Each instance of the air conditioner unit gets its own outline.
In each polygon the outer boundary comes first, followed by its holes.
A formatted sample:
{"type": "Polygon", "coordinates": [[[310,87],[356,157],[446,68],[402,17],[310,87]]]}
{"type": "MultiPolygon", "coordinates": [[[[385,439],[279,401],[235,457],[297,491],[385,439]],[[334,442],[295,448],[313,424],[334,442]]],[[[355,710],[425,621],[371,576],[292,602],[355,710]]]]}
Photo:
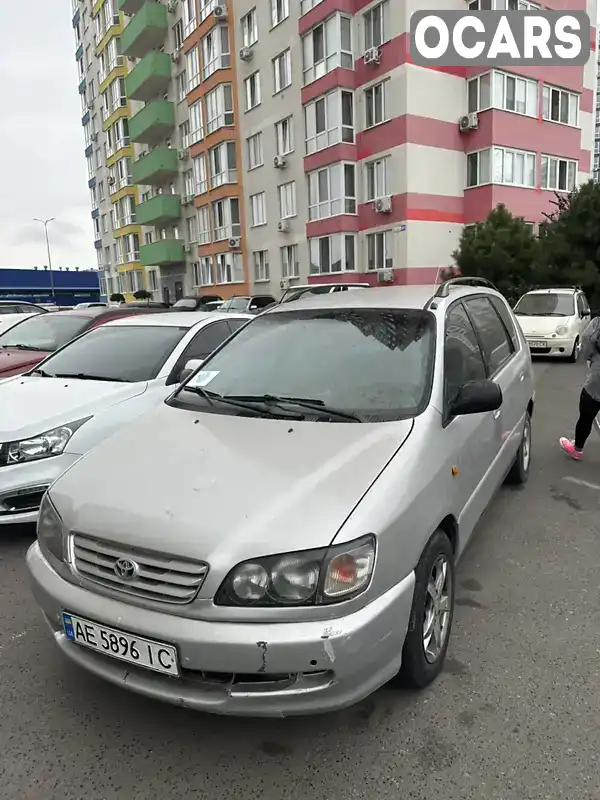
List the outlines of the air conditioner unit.
{"type": "Polygon", "coordinates": [[[115,178],[111,176],[109,176],[107,180],[108,185],[112,185],[111,186],[115,184],[115,178]]]}
{"type": "Polygon", "coordinates": [[[241,237],[231,237],[228,242],[229,248],[232,249],[236,249],[240,248],[241,244],[241,237]]]}
{"type": "Polygon", "coordinates": [[[179,150],[178,151],[178,159],[181,161],[187,160],[189,153],[187,149],[181,149],[179,150]]]}
{"type": "Polygon", "coordinates": [[[183,204],[186,205],[193,203],[194,197],[193,195],[185,195],[183,198],[183,204]]]}
{"type": "Polygon", "coordinates": [[[213,10],[213,14],[216,20],[223,20],[227,19],[227,10],[225,6],[217,5],[213,10]]]}
{"type": "Polygon", "coordinates": [[[112,24],[115,25],[119,25],[120,23],[120,19],[119,14],[114,14],[112,20],[112,24]]]}
{"type": "Polygon", "coordinates": [[[459,118],[459,129],[461,133],[467,132],[478,129],[478,116],[477,112],[472,112],[459,118]]]}
{"type": "Polygon", "coordinates": [[[277,227],[279,232],[285,233],[289,231],[289,222],[286,220],[280,220],[278,223],[277,227]]]}
{"type": "Polygon", "coordinates": [[[279,285],[281,290],[284,291],[288,289],[290,285],[290,279],[288,278],[283,278],[282,280],[281,278],[279,285]]]}
{"type": "Polygon", "coordinates": [[[389,197],[382,197],[375,200],[374,207],[376,212],[381,213],[390,213],[392,210],[392,198],[388,196],[389,197]]]}
{"type": "Polygon", "coordinates": [[[97,142],[98,140],[98,133],[94,132],[93,132],[90,137],[92,142],[97,142]]]}
{"type": "Polygon", "coordinates": [[[364,62],[366,65],[370,64],[374,65],[378,65],[381,60],[381,52],[379,47],[371,47],[365,51],[364,56],[364,62]]]}
{"type": "Polygon", "coordinates": [[[173,63],[177,63],[180,61],[181,55],[181,51],[179,50],[175,50],[171,55],[171,59],[173,63]]]}
{"type": "Polygon", "coordinates": [[[239,56],[242,61],[251,61],[253,57],[253,52],[251,48],[244,46],[239,50],[239,56]]]}
{"type": "Polygon", "coordinates": [[[172,13],[176,11],[178,3],[178,0],[168,0],[166,4],[167,10],[172,13]]]}
{"type": "Polygon", "coordinates": [[[377,278],[378,282],[393,282],[393,269],[389,268],[378,270],[377,274],[377,278]]]}
{"type": "Polygon", "coordinates": [[[190,254],[192,251],[192,246],[189,244],[185,244],[184,247],[184,251],[186,254],[190,254]]]}
{"type": "Polygon", "coordinates": [[[284,168],[287,166],[287,162],[284,156],[280,156],[278,155],[273,158],[273,163],[274,167],[279,169],[284,168]]]}

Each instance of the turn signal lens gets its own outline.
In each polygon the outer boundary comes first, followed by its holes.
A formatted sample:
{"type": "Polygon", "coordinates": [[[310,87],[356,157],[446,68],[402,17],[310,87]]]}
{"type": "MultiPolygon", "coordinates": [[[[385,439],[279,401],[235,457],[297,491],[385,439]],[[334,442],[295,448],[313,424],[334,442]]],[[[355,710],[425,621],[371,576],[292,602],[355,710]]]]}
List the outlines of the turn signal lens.
{"type": "Polygon", "coordinates": [[[373,541],[368,541],[357,548],[334,556],[328,564],[323,589],[325,597],[334,598],[340,598],[347,595],[353,594],[366,586],[372,574],[375,557],[375,550],[373,541]]]}

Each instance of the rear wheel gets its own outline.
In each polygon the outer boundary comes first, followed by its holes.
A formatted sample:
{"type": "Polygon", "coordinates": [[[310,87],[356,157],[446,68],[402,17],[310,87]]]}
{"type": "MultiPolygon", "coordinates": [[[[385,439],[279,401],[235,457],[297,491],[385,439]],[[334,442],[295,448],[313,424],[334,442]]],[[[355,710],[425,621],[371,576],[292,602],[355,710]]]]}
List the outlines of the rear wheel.
{"type": "Polygon", "coordinates": [[[442,670],[449,642],[454,609],[454,589],[455,583],[454,554],[451,543],[445,533],[438,529],[429,541],[420,559],[415,572],[415,586],[412,606],[407,635],[403,646],[402,665],[398,676],[401,682],[414,688],[422,689],[432,682],[442,670]]]}
{"type": "Polygon", "coordinates": [[[516,457],[512,467],[506,478],[506,482],[513,485],[523,485],[528,481],[531,458],[531,418],[529,413],[527,413],[521,443],[516,457]]]}
{"type": "Polygon", "coordinates": [[[568,357],[568,361],[571,363],[574,363],[578,361],[581,350],[581,345],[579,337],[577,337],[573,346],[573,349],[571,353],[568,357]]]}

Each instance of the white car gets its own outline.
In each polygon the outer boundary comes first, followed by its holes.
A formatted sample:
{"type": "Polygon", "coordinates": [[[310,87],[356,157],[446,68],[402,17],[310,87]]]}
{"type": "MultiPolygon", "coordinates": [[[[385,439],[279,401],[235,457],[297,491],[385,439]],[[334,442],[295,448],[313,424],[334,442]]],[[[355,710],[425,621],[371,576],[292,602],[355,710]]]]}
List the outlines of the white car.
{"type": "Polygon", "coordinates": [[[83,455],[122,426],[134,421],[144,412],[160,404],[173,390],[188,370],[203,360],[235,331],[254,317],[248,314],[182,313],[138,315],[122,318],[93,329],[72,341],[37,365],[31,372],[7,379],[0,386],[0,524],[35,523],[43,494],[50,484],[83,455]]]}
{"type": "Polygon", "coordinates": [[[41,306],[23,301],[16,301],[0,300],[0,334],[15,324],[30,316],[42,313],[46,313],[46,309],[41,306]]]}
{"type": "Polygon", "coordinates": [[[523,295],[513,309],[533,355],[544,355],[565,358],[573,362],[578,360],[581,347],[581,336],[591,319],[590,306],[584,293],[578,288],[551,288],[531,291],[523,295]]]}

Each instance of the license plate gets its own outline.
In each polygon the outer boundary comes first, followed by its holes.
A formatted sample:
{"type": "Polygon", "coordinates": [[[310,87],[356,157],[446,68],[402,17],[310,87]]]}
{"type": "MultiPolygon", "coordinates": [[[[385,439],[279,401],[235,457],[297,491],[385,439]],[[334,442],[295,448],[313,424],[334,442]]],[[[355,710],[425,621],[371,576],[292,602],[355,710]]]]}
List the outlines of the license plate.
{"type": "Polygon", "coordinates": [[[68,613],[63,613],[63,623],[65,632],[68,639],[75,643],[97,651],[116,659],[141,666],[154,671],[174,676],[179,676],[179,669],[176,649],[172,646],[137,636],[133,636],[124,632],[101,625],[68,613]]]}
{"type": "Polygon", "coordinates": [[[530,348],[541,349],[547,349],[549,348],[549,344],[545,341],[537,340],[533,341],[529,341],[528,343],[530,348]]]}

